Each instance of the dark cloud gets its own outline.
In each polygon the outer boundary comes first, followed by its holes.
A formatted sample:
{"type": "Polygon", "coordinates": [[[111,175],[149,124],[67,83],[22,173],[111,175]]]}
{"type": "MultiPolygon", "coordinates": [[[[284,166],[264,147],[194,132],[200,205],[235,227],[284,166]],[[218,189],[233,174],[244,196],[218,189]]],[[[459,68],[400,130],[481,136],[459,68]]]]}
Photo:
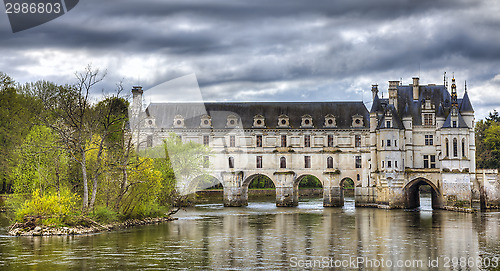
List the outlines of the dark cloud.
{"type": "MultiPolygon", "coordinates": [[[[361,99],[369,100],[370,83],[378,83],[383,87],[387,81],[403,78],[404,84],[419,74],[426,83],[441,83],[443,71],[453,72],[470,82],[471,93],[477,88],[494,85],[489,83],[500,71],[500,16],[500,4],[491,1],[439,0],[393,0],[371,1],[361,0],[339,1],[324,0],[308,1],[297,0],[265,1],[180,0],[176,1],[89,0],[81,2],[67,14],[53,21],[35,28],[13,34],[7,24],[0,26],[1,43],[0,69],[21,81],[47,79],[67,84],[74,71],[81,70],[89,63],[109,70],[104,89],[114,88],[114,83],[123,80],[125,87],[139,83],[147,88],[189,73],[195,72],[205,98],[212,100],[308,100],[361,99]]],[[[500,103],[492,102],[480,104],[485,110],[496,108],[500,103]]]]}

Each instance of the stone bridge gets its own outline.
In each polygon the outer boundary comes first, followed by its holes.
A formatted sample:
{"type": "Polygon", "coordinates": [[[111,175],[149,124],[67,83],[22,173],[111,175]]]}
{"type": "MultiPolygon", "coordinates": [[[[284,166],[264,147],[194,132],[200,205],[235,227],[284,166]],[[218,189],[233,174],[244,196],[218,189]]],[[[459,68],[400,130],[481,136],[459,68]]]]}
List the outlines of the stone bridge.
{"type": "Polygon", "coordinates": [[[258,176],[264,176],[270,179],[273,183],[276,189],[276,206],[281,207],[294,206],[298,206],[299,184],[305,176],[314,176],[321,182],[323,189],[323,205],[326,207],[332,207],[343,206],[344,202],[342,186],[346,180],[351,179],[354,183],[354,187],[361,187],[363,184],[362,180],[367,178],[368,173],[362,169],[354,170],[345,170],[341,172],[335,169],[319,170],[301,170],[283,169],[275,170],[263,169],[261,170],[241,170],[221,171],[211,174],[211,176],[218,179],[223,186],[224,190],[224,206],[246,206],[248,203],[248,188],[251,182],[258,176]]]}

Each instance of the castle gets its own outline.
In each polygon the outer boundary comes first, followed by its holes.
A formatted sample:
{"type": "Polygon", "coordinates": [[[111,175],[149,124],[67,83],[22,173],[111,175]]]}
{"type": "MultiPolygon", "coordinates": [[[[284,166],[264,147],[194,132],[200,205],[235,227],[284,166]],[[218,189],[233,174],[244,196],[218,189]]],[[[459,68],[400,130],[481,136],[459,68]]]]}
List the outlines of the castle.
{"type": "Polygon", "coordinates": [[[343,206],[343,183],[349,179],[354,181],[356,206],[368,206],[384,208],[414,208],[419,206],[419,187],[426,184],[431,187],[433,208],[459,210],[471,208],[474,202],[480,202],[484,208],[500,207],[500,187],[496,170],[477,170],[475,164],[474,111],[466,89],[462,98],[458,99],[456,82],[453,77],[450,92],[446,82],[442,85],[420,85],[419,78],[415,77],[412,84],[402,85],[400,81],[389,81],[388,98],[380,98],[377,84],[372,86],[373,102],[370,112],[362,102],[227,102],[205,103],[151,103],[143,112],[142,105],[142,87],[133,87],[133,100],[130,111],[134,142],[139,149],[161,144],[171,133],[175,133],[184,141],[192,141],[209,146],[215,155],[209,157],[212,177],[220,181],[224,188],[224,206],[242,206],[247,204],[248,186],[255,177],[263,175],[269,177],[276,186],[276,206],[296,206],[298,202],[298,183],[306,176],[314,176],[321,181],[323,188],[323,206],[343,206]]]}

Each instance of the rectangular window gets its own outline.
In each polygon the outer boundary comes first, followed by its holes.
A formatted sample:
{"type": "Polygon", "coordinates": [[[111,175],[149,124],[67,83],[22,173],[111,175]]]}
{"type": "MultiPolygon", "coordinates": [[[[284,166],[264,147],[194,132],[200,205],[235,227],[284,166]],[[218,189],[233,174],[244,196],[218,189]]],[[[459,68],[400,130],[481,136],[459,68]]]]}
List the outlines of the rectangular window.
{"type": "Polygon", "coordinates": [[[328,147],[333,147],[333,135],[328,135],[328,147]]]}
{"type": "Polygon", "coordinates": [[[256,168],[262,168],[262,156],[257,156],[256,159],[256,168]]]}
{"type": "Polygon", "coordinates": [[[311,156],[304,156],[304,167],[307,168],[311,168],[311,156]]]}
{"type": "Polygon", "coordinates": [[[382,140],[382,147],[384,147],[384,140],[382,140]]]}
{"type": "Polygon", "coordinates": [[[453,121],[453,128],[456,128],[457,126],[457,121],[453,121]]]}
{"type": "Polygon", "coordinates": [[[392,167],[392,161],[388,160],[390,161],[387,161],[387,167],[390,168],[392,167]]]}
{"type": "Polygon", "coordinates": [[[387,140],[387,147],[390,147],[391,145],[391,140],[387,140]]]}
{"type": "Polygon", "coordinates": [[[456,137],[454,140],[453,138],[453,155],[454,157],[458,157],[458,145],[456,137]]]}
{"type": "Polygon", "coordinates": [[[386,128],[391,128],[391,121],[386,121],[386,128]]]}
{"type": "Polygon", "coordinates": [[[361,147],[361,135],[355,135],[355,147],[361,147]]]}
{"type": "Polygon", "coordinates": [[[397,147],[397,140],[394,140],[394,146],[397,147]]]}
{"type": "Polygon", "coordinates": [[[203,144],[205,145],[209,145],[209,136],[208,135],[204,135],[203,138],[203,144]]]}
{"type": "Polygon", "coordinates": [[[209,156],[204,156],[203,161],[203,168],[208,168],[209,166],[209,156]]]}
{"type": "Polygon", "coordinates": [[[235,136],[230,136],[230,147],[235,147],[235,136]]]}
{"type": "Polygon", "coordinates": [[[263,140],[262,135],[256,135],[256,147],[262,147],[262,144],[263,140]]]}
{"type": "Polygon", "coordinates": [[[384,161],[382,161],[382,168],[384,168],[384,161]]]}
{"type": "Polygon", "coordinates": [[[435,155],[430,155],[430,168],[436,168],[436,159],[435,155]]]}
{"type": "Polygon", "coordinates": [[[433,145],[433,135],[425,135],[425,145],[433,145]]]}
{"type": "Polygon", "coordinates": [[[362,168],[362,163],[361,156],[356,156],[355,159],[355,168],[362,168]]]}
{"type": "Polygon", "coordinates": [[[465,157],[465,141],[466,140],[462,139],[462,157],[465,157]]]}
{"type": "Polygon", "coordinates": [[[424,168],[430,168],[429,165],[429,155],[423,155],[424,168]]]}
{"type": "Polygon", "coordinates": [[[394,161],[395,167],[396,169],[398,166],[398,165],[397,161],[394,161]]]}
{"type": "Polygon", "coordinates": [[[281,135],[281,147],[287,147],[287,136],[285,135],[281,135]]]}
{"type": "Polygon", "coordinates": [[[433,114],[423,114],[424,118],[424,125],[426,126],[430,126],[434,125],[433,120],[433,114]]]}
{"type": "Polygon", "coordinates": [[[310,147],[311,144],[310,135],[304,135],[304,147],[310,147]]]}

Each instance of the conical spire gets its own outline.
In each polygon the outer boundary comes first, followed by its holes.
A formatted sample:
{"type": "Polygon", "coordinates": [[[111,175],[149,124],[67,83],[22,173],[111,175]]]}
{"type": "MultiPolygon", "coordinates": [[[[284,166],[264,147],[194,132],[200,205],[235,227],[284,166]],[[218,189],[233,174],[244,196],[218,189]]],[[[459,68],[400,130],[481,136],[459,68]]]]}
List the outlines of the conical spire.
{"type": "Polygon", "coordinates": [[[466,90],[462,100],[460,107],[460,112],[462,113],[467,112],[471,112],[473,113],[474,111],[467,92],[466,90]]]}
{"type": "Polygon", "coordinates": [[[370,111],[370,113],[375,113],[383,111],[382,105],[380,100],[378,96],[378,93],[376,93],[373,102],[372,107],[370,111]]]}

